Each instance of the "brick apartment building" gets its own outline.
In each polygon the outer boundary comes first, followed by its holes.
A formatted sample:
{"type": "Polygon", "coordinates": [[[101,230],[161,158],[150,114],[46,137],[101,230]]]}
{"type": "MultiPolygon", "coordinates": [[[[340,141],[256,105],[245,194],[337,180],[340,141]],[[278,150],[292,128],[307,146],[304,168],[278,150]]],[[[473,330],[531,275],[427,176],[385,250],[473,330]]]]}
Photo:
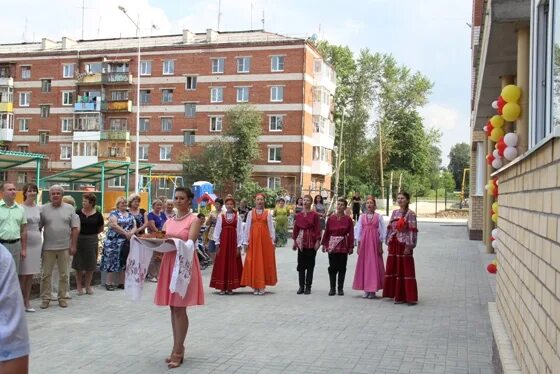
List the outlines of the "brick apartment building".
{"type": "MultiPolygon", "coordinates": [[[[323,60],[313,45],[304,39],[288,37],[263,31],[218,32],[210,29],[199,35],[186,30],[180,35],[141,38],[140,97],[136,95],[138,38],[125,38],[75,41],[65,37],[56,42],[45,38],[40,43],[0,44],[0,143],[4,149],[46,154],[42,174],[47,175],[105,160],[135,161],[136,110],[140,104],[140,137],[139,160],[154,165],[153,175],[182,175],[181,156],[186,149],[196,153],[204,145],[217,139],[224,130],[223,118],[227,110],[240,103],[249,103],[264,114],[260,139],[261,157],[253,166],[253,179],[263,186],[286,189],[290,194],[298,195],[303,191],[330,188],[334,142],[334,125],[332,121],[332,98],[336,88],[334,71],[323,60]]],[[[4,174],[2,178],[24,183],[34,178],[34,168],[19,167],[4,174]]],[[[109,182],[108,188],[123,188],[124,180],[115,179],[109,182]]],[[[159,179],[159,188],[168,188],[166,179],[159,179]]]]}

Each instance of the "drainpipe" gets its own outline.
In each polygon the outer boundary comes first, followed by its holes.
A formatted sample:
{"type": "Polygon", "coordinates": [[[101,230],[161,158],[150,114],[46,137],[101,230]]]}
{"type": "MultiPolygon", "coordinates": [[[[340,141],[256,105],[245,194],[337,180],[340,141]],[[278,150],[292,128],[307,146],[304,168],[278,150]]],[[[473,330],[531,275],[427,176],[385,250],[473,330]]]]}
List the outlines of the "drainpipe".
{"type": "MultiPolygon", "coordinates": [[[[303,64],[302,68],[303,74],[302,90],[303,98],[303,105],[301,127],[301,147],[300,170],[300,184],[299,182],[300,188],[299,195],[303,194],[302,193],[303,185],[303,178],[304,156],[304,150],[305,146],[304,142],[305,126],[305,118],[306,114],[305,110],[306,106],[306,63],[307,51],[308,45],[307,47],[307,42],[304,41],[303,56],[303,64]]],[[[297,199],[297,196],[294,197],[297,199]]]]}

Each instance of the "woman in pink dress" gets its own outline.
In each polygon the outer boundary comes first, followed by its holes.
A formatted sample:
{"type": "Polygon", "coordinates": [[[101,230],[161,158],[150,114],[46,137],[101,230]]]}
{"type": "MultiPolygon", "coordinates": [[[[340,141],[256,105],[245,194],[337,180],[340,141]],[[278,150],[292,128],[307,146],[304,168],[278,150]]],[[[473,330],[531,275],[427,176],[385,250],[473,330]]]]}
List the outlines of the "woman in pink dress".
{"type": "Polygon", "coordinates": [[[364,290],[363,298],[376,298],[375,293],[383,288],[384,275],[385,273],[383,261],[383,250],[382,243],[385,236],[386,228],[385,224],[381,215],[375,212],[376,206],[375,200],[372,196],[368,196],[366,200],[366,214],[361,214],[355,226],[355,237],[358,242],[358,258],[353,285],[353,290],[364,290]]]}
{"type": "MultiPolygon", "coordinates": [[[[193,257],[193,264],[190,282],[184,297],[177,293],[171,293],[169,288],[176,256],[176,251],[164,253],[162,260],[154,303],[160,306],[170,306],[173,335],[174,344],[171,354],[166,360],[169,368],[177,368],[182,364],[185,350],[184,344],[188,330],[189,322],[186,310],[187,306],[204,305],[204,293],[200,268],[198,258],[195,253],[193,257]]],[[[177,213],[173,218],[167,220],[164,226],[166,237],[196,242],[200,228],[200,222],[196,215],[191,212],[191,204],[194,196],[190,189],[179,187],[175,189],[174,202],[177,213]]]]}

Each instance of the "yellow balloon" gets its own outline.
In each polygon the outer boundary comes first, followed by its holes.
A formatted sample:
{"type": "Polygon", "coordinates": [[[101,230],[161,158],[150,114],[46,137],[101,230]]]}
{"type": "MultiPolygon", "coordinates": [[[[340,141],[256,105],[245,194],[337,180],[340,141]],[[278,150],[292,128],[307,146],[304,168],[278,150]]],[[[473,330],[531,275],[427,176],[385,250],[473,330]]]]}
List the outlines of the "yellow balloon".
{"type": "Polygon", "coordinates": [[[498,214],[494,213],[491,218],[494,223],[497,223],[498,221],[498,214]]]}
{"type": "Polygon", "coordinates": [[[494,128],[499,128],[503,127],[505,120],[504,122],[504,118],[501,117],[503,116],[498,115],[494,115],[490,120],[491,123],[494,128]]]}
{"type": "Polygon", "coordinates": [[[502,112],[502,114],[503,118],[509,122],[513,122],[514,121],[519,117],[521,112],[521,108],[519,104],[512,102],[513,103],[508,103],[504,105],[502,112]]]}
{"type": "Polygon", "coordinates": [[[491,133],[490,138],[492,141],[497,142],[505,135],[504,130],[501,128],[494,128],[491,133]]]}
{"type": "Polygon", "coordinates": [[[517,103],[521,96],[521,90],[518,86],[514,85],[507,85],[502,89],[501,94],[502,98],[508,103],[517,103]]]}
{"type": "Polygon", "coordinates": [[[498,213],[498,204],[499,203],[495,202],[492,205],[492,209],[494,213],[498,213]]]}
{"type": "Polygon", "coordinates": [[[493,194],[494,193],[495,187],[493,183],[489,183],[487,186],[487,190],[489,194],[493,194]]]}
{"type": "Polygon", "coordinates": [[[498,263],[496,259],[495,259],[491,261],[491,263],[497,266],[498,263]]]}

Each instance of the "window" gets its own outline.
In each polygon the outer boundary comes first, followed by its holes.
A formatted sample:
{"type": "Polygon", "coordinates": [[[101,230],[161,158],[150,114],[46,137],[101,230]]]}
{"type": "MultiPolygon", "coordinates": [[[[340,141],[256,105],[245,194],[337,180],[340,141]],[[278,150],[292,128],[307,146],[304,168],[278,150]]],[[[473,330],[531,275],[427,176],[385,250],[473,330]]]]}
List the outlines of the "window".
{"type": "Polygon", "coordinates": [[[111,100],[116,101],[128,100],[128,96],[129,94],[128,90],[116,90],[111,92],[111,100]]]}
{"type": "Polygon", "coordinates": [[[164,146],[160,146],[160,161],[170,161],[171,159],[171,154],[172,146],[168,145],[164,146]]]}
{"type": "Polygon", "coordinates": [[[108,182],[108,186],[114,188],[124,188],[125,186],[126,181],[125,180],[126,176],[120,176],[110,179],[108,182]]]}
{"type": "Polygon", "coordinates": [[[186,79],[186,84],[185,89],[188,90],[195,90],[197,87],[197,76],[187,76],[186,79]]]}
{"type": "Polygon", "coordinates": [[[282,115],[272,115],[270,116],[269,117],[269,131],[282,131],[283,129],[284,116],[282,115]]]}
{"type": "Polygon", "coordinates": [[[283,161],[282,160],[282,147],[280,146],[270,146],[268,149],[268,162],[274,162],[274,163],[283,161]]]}
{"type": "Polygon", "coordinates": [[[165,132],[169,132],[172,130],[172,126],[173,120],[172,118],[163,117],[162,119],[161,117],[161,131],[165,132]]]}
{"type": "Polygon", "coordinates": [[[271,71],[276,72],[285,70],[284,69],[284,62],[285,56],[272,56],[271,59],[271,71]]]}
{"type": "Polygon", "coordinates": [[[152,67],[152,62],[150,61],[141,61],[140,65],[140,74],[143,76],[147,76],[151,75],[152,67]]]}
{"type": "Polygon", "coordinates": [[[72,155],[72,146],[70,145],[61,145],[60,148],[60,160],[70,160],[72,155]]]}
{"type": "Polygon", "coordinates": [[[281,178],[279,177],[268,177],[267,180],[267,186],[269,189],[276,190],[281,188],[281,178]]]}
{"type": "Polygon", "coordinates": [[[84,64],[84,70],[86,73],[90,73],[94,74],[97,73],[101,73],[103,70],[102,63],[100,62],[91,62],[93,63],[88,63],[84,64]]]}
{"type": "MultiPolygon", "coordinates": [[[[98,143],[94,141],[84,141],[80,142],[74,142],[73,145],[73,155],[76,156],[98,156],[98,143]]],[[[116,148],[111,147],[110,149],[111,151],[116,148]]],[[[116,156],[116,151],[115,154],[116,156]]]]}
{"type": "Polygon", "coordinates": [[[149,130],[149,122],[150,122],[149,118],[140,118],[139,127],[139,131],[142,132],[148,132],[149,130]]]}
{"type": "Polygon", "coordinates": [[[50,105],[40,105],[40,115],[42,118],[46,118],[50,116],[50,105]]]}
{"type": "Polygon", "coordinates": [[[39,142],[41,145],[45,145],[49,143],[49,133],[47,132],[40,132],[39,135],[39,142]]]}
{"type": "Polygon", "coordinates": [[[273,102],[281,102],[283,101],[283,97],[284,87],[282,86],[272,86],[271,89],[271,96],[270,100],[273,102]]]}
{"type": "Polygon", "coordinates": [[[225,58],[215,58],[211,60],[212,62],[212,72],[213,74],[224,73],[225,58]]]}
{"type": "Polygon", "coordinates": [[[21,79],[25,80],[29,80],[31,77],[31,66],[21,66],[21,79]]]}
{"type": "Polygon", "coordinates": [[[28,183],[27,174],[26,172],[18,172],[17,175],[17,183],[20,184],[24,184],[28,183]]]}
{"type": "Polygon", "coordinates": [[[128,129],[128,120],[125,118],[113,118],[109,119],[109,130],[112,131],[127,131],[128,129]]]}
{"type": "Polygon", "coordinates": [[[150,104],[151,100],[151,91],[149,90],[141,90],[140,93],[140,104],[143,105],[150,104]]]}
{"type": "Polygon", "coordinates": [[[62,118],[61,121],[61,132],[71,132],[73,128],[73,118],[62,118]]]}
{"type": "Polygon", "coordinates": [[[139,159],[142,160],[146,161],[148,160],[149,150],[149,145],[139,145],[139,159]]]}
{"type": "Polygon", "coordinates": [[[18,120],[19,124],[19,131],[22,132],[28,132],[29,130],[29,119],[25,118],[23,118],[18,120]]]}
{"type": "Polygon", "coordinates": [[[237,58],[237,72],[240,73],[249,73],[250,71],[251,58],[249,57],[239,57],[241,58],[237,58]]]}
{"type": "Polygon", "coordinates": [[[167,60],[163,62],[163,75],[173,75],[174,73],[174,60],[167,60]]]}
{"type": "Polygon", "coordinates": [[[315,59],[314,62],[314,72],[316,73],[320,73],[322,70],[322,66],[323,64],[321,59],[315,59]]]}
{"type": "Polygon", "coordinates": [[[173,90],[171,89],[164,89],[160,92],[162,92],[162,103],[171,103],[173,99],[173,90]]]}
{"type": "Polygon", "coordinates": [[[223,127],[223,117],[221,116],[212,116],[214,117],[210,117],[210,131],[213,132],[221,132],[223,127]]]}
{"type": "Polygon", "coordinates": [[[63,91],[62,94],[62,105],[66,106],[75,104],[74,103],[74,98],[73,100],[74,94],[74,92],[70,91],[63,91]]]}
{"type": "Polygon", "coordinates": [[[195,132],[193,131],[185,131],[184,134],[184,139],[183,141],[184,145],[193,145],[195,142],[195,132]]]}
{"type": "Polygon", "coordinates": [[[248,102],[249,100],[249,87],[238,87],[236,88],[237,94],[237,102],[248,102]]]}
{"type": "Polygon", "coordinates": [[[41,82],[41,91],[44,92],[50,92],[51,90],[51,80],[49,79],[42,79],[41,82]]]}
{"type": "Polygon", "coordinates": [[[485,180],[486,160],[485,158],[486,154],[484,144],[483,142],[476,142],[476,161],[472,160],[476,162],[476,175],[475,196],[483,196],[484,192],[485,180]]]}
{"type": "Polygon", "coordinates": [[[63,78],[73,78],[74,76],[75,64],[71,63],[73,64],[63,64],[63,78]]]}
{"type": "Polygon", "coordinates": [[[185,117],[190,118],[194,118],[196,115],[196,104],[192,103],[186,103],[185,106],[185,117]]]}
{"type": "Polygon", "coordinates": [[[223,87],[215,87],[211,88],[211,102],[214,103],[223,102],[223,87]]]}
{"type": "Polygon", "coordinates": [[[31,93],[29,92],[20,92],[19,97],[19,106],[24,107],[26,107],[30,105],[30,99],[31,93]]]}
{"type": "Polygon", "coordinates": [[[17,149],[18,149],[19,152],[23,152],[27,153],[29,150],[29,146],[27,145],[18,145],[17,149]]]}
{"type": "Polygon", "coordinates": [[[313,149],[313,160],[318,161],[329,161],[329,153],[327,148],[318,146],[314,146],[313,149]]]}

